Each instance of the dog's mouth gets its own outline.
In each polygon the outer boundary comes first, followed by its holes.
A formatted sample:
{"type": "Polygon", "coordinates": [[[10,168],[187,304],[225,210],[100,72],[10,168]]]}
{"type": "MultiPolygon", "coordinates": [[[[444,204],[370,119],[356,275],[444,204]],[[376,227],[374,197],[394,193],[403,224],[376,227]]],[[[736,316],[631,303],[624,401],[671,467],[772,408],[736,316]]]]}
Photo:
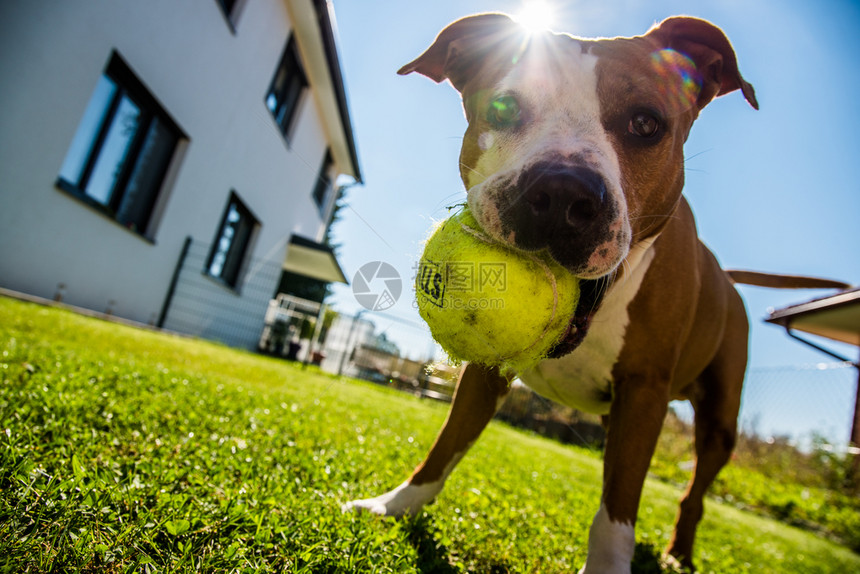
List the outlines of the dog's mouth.
{"type": "Polygon", "coordinates": [[[580,280],[580,297],[577,307],[565,333],[561,338],[547,354],[547,358],[559,358],[571,352],[581,344],[587,334],[592,318],[598,309],[609,286],[610,276],[605,276],[597,279],[589,280],[584,279],[580,280]]]}

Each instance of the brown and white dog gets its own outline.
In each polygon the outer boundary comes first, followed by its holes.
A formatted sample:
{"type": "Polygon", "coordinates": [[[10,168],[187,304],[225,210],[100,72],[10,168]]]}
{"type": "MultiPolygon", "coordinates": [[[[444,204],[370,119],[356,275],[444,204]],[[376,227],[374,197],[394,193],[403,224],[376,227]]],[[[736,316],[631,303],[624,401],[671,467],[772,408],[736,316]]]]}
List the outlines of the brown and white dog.
{"type": "MultiPolygon", "coordinates": [[[[585,573],[629,573],[635,545],[634,528],[642,488],[670,399],[688,399],[694,407],[697,461],[693,478],[682,500],[668,554],[691,567],[695,531],[703,511],[703,495],[732,452],[747,357],[748,324],[744,306],[729,277],[698,238],[693,216],[684,196],[684,143],[698,114],[713,98],[738,90],[754,108],[758,107],[752,86],[741,77],[731,45],[719,27],[695,18],[670,18],[641,37],[589,40],[548,33],[530,34],[504,14],[483,14],[456,21],[443,30],[428,50],[398,73],[418,72],[439,83],[447,79],[461,94],[468,123],[459,160],[471,210],[488,235],[518,250],[545,251],[582,280],[583,295],[567,334],[546,360],[518,377],[541,395],[583,410],[608,416],[602,501],[591,526],[585,573]]],[[[359,508],[386,515],[414,513],[440,493],[445,479],[491,419],[509,390],[509,381],[495,369],[469,363],[461,375],[448,419],[425,461],[396,489],[375,498],[347,503],[344,509],[359,508]]],[[[840,283],[777,277],[778,286],[840,287],[840,283]]],[[[761,277],[748,273],[738,280],[756,283],[761,277]]]]}

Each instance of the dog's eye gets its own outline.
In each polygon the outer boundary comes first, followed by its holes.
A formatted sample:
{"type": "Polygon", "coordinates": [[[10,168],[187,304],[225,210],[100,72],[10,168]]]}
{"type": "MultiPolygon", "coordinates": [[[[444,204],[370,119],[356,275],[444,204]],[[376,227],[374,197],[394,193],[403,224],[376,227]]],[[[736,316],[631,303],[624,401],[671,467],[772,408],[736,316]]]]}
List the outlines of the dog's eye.
{"type": "Polygon", "coordinates": [[[490,104],[487,114],[487,119],[490,124],[497,128],[503,128],[512,126],[518,123],[520,119],[520,108],[518,102],[513,96],[505,95],[494,99],[490,104]]]}
{"type": "Polygon", "coordinates": [[[639,112],[632,117],[628,125],[628,131],[630,134],[644,138],[652,138],[659,132],[660,126],[660,121],[652,114],[643,112],[639,112]]]}

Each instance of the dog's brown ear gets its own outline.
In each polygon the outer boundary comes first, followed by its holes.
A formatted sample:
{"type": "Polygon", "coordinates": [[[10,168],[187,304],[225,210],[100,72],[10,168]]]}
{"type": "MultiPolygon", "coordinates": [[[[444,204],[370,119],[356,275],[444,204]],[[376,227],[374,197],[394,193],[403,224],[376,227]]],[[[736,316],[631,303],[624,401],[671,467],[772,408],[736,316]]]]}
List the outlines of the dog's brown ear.
{"type": "Polygon", "coordinates": [[[688,17],[673,17],[667,19],[648,32],[647,36],[654,38],[664,47],[673,49],[689,57],[696,65],[702,80],[702,88],[698,98],[698,106],[701,110],[714,98],[739,89],[753,108],[759,109],[753,86],[743,79],[739,71],[735,53],[728,39],[720,28],[704,20],[688,17]]]}
{"type": "Polygon", "coordinates": [[[505,46],[506,41],[524,31],[508,15],[497,13],[488,13],[466,17],[452,23],[442,30],[432,45],[416,59],[402,67],[397,73],[401,75],[417,72],[426,76],[438,83],[448,79],[457,90],[461,91],[468,79],[473,76],[477,66],[484,58],[497,52],[505,46]]]}

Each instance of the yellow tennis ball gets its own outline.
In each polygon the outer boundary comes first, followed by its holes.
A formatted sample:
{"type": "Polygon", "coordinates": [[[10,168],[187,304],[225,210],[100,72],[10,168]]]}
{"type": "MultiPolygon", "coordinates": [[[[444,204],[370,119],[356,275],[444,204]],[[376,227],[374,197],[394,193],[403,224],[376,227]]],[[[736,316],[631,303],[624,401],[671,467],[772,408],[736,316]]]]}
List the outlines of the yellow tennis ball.
{"type": "Polygon", "coordinates": [[[515,251],[489,238],[478,225],[470,211],[467,209],[440,224],[426,243],[416,278],[416,295],[419,312],[430,328],[432,335],[453,360],[524,370],[536,365],[564,335],[574,314],[580,295],[579,280],[558,264],[543,255],[515,251]]]}

